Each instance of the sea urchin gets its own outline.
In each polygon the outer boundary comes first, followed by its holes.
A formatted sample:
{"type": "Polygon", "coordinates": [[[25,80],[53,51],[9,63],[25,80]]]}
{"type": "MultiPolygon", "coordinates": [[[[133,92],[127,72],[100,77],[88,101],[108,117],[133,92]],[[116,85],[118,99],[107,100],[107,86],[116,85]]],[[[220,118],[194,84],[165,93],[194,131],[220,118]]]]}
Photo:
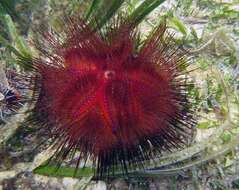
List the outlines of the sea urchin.
{"type": "Polygon", "coordinates": [[[139,33],[126,22],[121,21],[107,26],[100,30],[94,30],[80,19],[67,18],[63,23],[63,28],[61,33],[52,30],[45,30],[35,42],[36,47],[39,51],[39,57],[34,59],[34,70],[37,74],[34,80],[35,99],[36,103],[33,111],[35,120],[44,128],[49,129],[54,138],[54,143],[58,147],[55,156],[59,159],[73,158],[76,152],[79,152],[77,167],[82,160],[91,159],[96,166],[96,175],[101,176],[107,174],[113,175],[117,169],[122,169],[124,173],[133,168],[143,168],[143,160],[149,160],[158,156],[164,151],[169,151],[185,146],[188,141],[188,136],[192,131],[194,124],[189,98],[187,94],[187,75],[185,71],[188,64],[185,51],[174,43],[171,35],[166,32],[166,25],[162,24],[148,36],[147,40],[141,40],[139,33]]]}

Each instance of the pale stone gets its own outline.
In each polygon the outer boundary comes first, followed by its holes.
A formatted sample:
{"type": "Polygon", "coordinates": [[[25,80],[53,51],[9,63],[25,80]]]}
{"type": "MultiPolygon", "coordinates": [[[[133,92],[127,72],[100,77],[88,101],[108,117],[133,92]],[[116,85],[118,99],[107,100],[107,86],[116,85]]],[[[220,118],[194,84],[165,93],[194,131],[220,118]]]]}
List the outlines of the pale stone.
{"type": "Polygon", "coordinates": [[[128,188],[128,185],[125,180],[118,178],[120,179],[116,179],[111,183],[112,185],[112,187],[113,185],[115,189],[120,190],[128,190],[129,186],[128,188]]]}
{"type": "Polygon", "coordinates": [[[85,190],[107,190],[107,186],[105,182],[101,181],[97,181],[99,182],[93,182],[85,188],[87,189],[85,190]]]}
{"type": "Polygon", "coordinates": [[[34,176],[34,180],[39,183],[48,184],[50,185],[48,186],[54,187],[61,190],[66,190],[63,187],[61,178],[52,177],[46,176],[35,174],[34,176]]]}
{"type": "Polygon", "coordinates": [[[239,5],[233,5],[235,6],[230,6],[230,10],[231,9],[235,11],[239,11],[239,5]]]}
{"type": "Polygon", "coordinates": [[[9,88],[9,84],[5,73],[3,63],[0,62],[0,91],[2,87],[4,89],[9,88]]]}
{"type": "MultiPolygon", "coordinates": [[[[0,128],[0,144],[6,142],[15,132],[19,126],[20,122],[21,124],[27,116],[27,114],[17,114],[11,118],[4,127],[0,128]]],[[[22,107],[19,111],[19,113],[25,113],[25,112],[28,108],[28,106],[26,105],[22,107]]]]}
{"type": "Polygon", "coordinates": [[[15,172],[17,171],[12,170],[10,171],[4,171],[0,172],[0,181],[2,181],[2,180],[11,178],[15,177],[17,173],[15,172]]]}
{"type": "Polygon", "coordinates": [[[76,190],[77,185],[79,182],[79,180],[78,179],[74,179],[69,177],[64,177],[66,178],[63,178],[62,182],[65,189],[68,190],[76,190]]]}
{"type": "Polygon", "coordinates": [[[13,168],[17,173],[24,172],[24,171],[28,171],[31,165],[31,163],[17,163],[19,164],[15,164],[13,168]]]}
{"type": "Polygon", "coordinates": [[[210,128],[208,129],[197,129],[197,131],[195,139],[196,142],[202,142],[204,140],[208,139],[211,135],[215,134],[215,130],[216,132],[217,128],[210,128]]]}
{"type": "Polygon", "coordinates": [[[55,152],[55,148],[54,150],[53,146],[50,146],[49,148],[44,151],[43,151],[37,155],[35,157],[31,167],[29,168],[32,170],[33,170],[38,167],[43,163],[49,159],[51,157],[52,157],[55,152]]]}
{"type": "Polygon", "coordinates": [[[0,101],[4,100],[5,96],[1,93],[0,94],[0,101]]]}

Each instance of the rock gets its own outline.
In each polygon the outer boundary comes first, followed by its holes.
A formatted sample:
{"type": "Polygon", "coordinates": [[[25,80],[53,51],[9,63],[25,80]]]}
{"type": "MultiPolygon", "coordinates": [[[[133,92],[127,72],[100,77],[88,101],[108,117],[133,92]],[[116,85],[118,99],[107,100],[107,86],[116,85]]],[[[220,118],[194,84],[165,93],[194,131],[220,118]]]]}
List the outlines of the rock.
{"type": "Polygon", "coordinates": [[[12,170],[10,171],[6,171],[0,172],[0,181],[4,181],[2,180],[7,179],[15,177],[17,173],[15,172],[17,171],[12,170]]]}
{"type": "Polygon", "coordinates": [[[38,184],[45,184],[43,185],[48,187],[47,189],[45,186],[45,189],[58,190],[65,190],[64,186],[63,188],[62,180],[61,178],[51,177],[39,175],[35,174],[33,177],[34,181],[38,184]]]}
{"type": "Polygon", "coordinates": [[[207,139],[212,135],[214,134],[217,129],[218,128],[210,128],[208,129],[197,129],[197,133],[195,134],[197,134],[195,138],[195,141],[198,142],[202,142],[202,141],[207,139]]]}
{"type": "Polygon", "coordinates": [[[99,182],[93,182],[85,188],[87,189],[85,190],[107,190],[107,186],[105,182],[101,181],[97,181],[99,182]]]}
{"type": "Polygon", "coordinates": [[[115,179],[115,180],[111,182],[111,186],[118,190],[128,190],[129,189],[128,185],[125,180],[121,179],[115,179]]]}
{"type": "Polygon", "coordinates": [[[20,173],[25,171],[29,171],[29,169],[31,165],[31,163],[17,163],[19,164],[15,164],[13,168],[17,173],[20,173]]]}
{"type": "Polygon", "coordinates": [[[71,178],[70,177],[67,177],[63,178],[62,182],[64,189],[69,190],[77,190],[77,187],[80,180],[71,178]]]}
{"type": "Polygon", "coordinates": [[[4,100],[5,96],[0,92],[0,101],[4,100]]]}
{"type": "MultiPolygon", "coordinates": [[[[4,143],[5,142],[13,135],[14,135],[15,132],[20,125],[20,123],[22,123],[27,116],[27,114],[17,114],[15,115],[9,119],[9,120],[6,125],[5,124],[3,128],[0,127],[0,144],[4,143]]],[[[27,105],[23,106],[19,111],[19,113],[25,113],[27,111],[28,107],[27,105]]]]}
{"type": "Polygon", "coordinates": [[[5,88],[9,88],[9,84],[7,78],[3,67],[4,67],[2,62],[0,62],[0,91],[2,87],[4,89],[5,88]]]}
{"type": "Polygon", "coordinates": [[[55,148],[54,150],[53,146],[48,147],[45,151],[43,151],[37,155],[35,156],[34,160],[30,169],[33,170],[38,167],[43,163],[49,159],[55,152],[55,148]]]}

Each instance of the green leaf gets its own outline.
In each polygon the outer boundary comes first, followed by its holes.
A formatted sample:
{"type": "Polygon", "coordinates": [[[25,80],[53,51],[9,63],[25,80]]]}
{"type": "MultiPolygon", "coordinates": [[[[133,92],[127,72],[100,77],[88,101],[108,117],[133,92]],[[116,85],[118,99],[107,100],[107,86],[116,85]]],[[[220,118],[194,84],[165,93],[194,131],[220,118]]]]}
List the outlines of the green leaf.
{"type": "Polygon", "coordinates": [[[124,1],[125,0],[115,0],[113,1],[112,1],[111,5],[110,5],[108,10],[101,20],[99,24],[101,26],[103,26],[115,13],[120,7],[124,1]]]}
{"type": "Polygon", "coordinates": [[[26,56],[30,56],[30,52],[29,52],[30,50],[28,46],[27,48],[27,46],[24,39],[19,35],[13,22],[10,16],[6,14],[4,17],[6,26],[7,26],[9,34],[13,42],[15,43],[16,47],[21,54],[26,56]]]}
{"type": "Polygon", "coordinates": [[[193,36],[196,41],[200,40],[199,39],[199,38],[196,31],[193,27],[190,27],[192,36],[193,36]]]}
{"type": "Polygon", "coordinates": [[[17,56],[21,56],[21,53],[13,46],[3,37],[0,35],[0,44],[1,44],[6,48],[8,49],[12,52],[17,56]]]}
{"type": "Polygon", "coordinates": [[[184,35],[186,36],[187,34],[187,30],[185,26],[178,18],[174,16],[175,17],[171,17],[169,20],[169,26],[174,28],[180,32],[184,35]]]}
{"type": "Polygon", "coordinates": [[[130,1],[126,1],[127,5],[127,13],[132,13],[135,9],[137,5],[139,2],[139,0],[128,0],[130,1]]]}
{"type": "Polygon", "coordinates": [[[100,0],[93,0],[90,7],[85,16],[86,21],[91,15],[93,13],[96,11],[97,11],[98,7],[99,9],[100,0]]]}
{"type": "Polygon", "coordinates": [[[19,35],[13,22],[11,18],[7,13],[5,16],[4,14],[4,21],[8,31],[9,37],[10,37],[12,41],[11,43],[7,41],[4,37],[0,35],[0,43],[12,52],[17,56],[16,63],[20,65],[23,68],[27,70],[31,69],[32,67],[32,55],[30,51],[30,48],[27,46],[25,41],[22,36],[19,35]]]}
{"type": "Polygon", "coordinates": [[[27,70],[31,69],[32,67],[32,57],[28,56],[25,56],[20,53],[22,52],[20,52],[0,35],[0,44],[1,44],[7,49],[11,52],[14,53],[17,57],[16,62],[14,63],[16,63],[23,68],[27,70]]]}
{"type": "Polygon", "coordinates": [[[77,178],[82,177],[90,177],[94,175],[94,171],[92,168],[86,167],[77,169],[77,170],[74,168],[63,166],[62,165],[59,169],[57,166],[49,165],[42,165],[32,171],[36,174],[39,174],[48,176],[59,177],[73,177],[77,178]]]}
{"type": "Polygon", "coordinates": [[[202,129],[208,129],[211,125],[212,124],[208,121],[204,122],[198,123],[197,128],[202,129]]]}
{"type": "Polygon", "coordinates": [[[11,15],[13,18],[18,19],[19,19],[19,15],[17,13],[15,9],[15,5],[16,1],[14,0],[0,0],[0,12],[2,13],[11,15]]]}
{"type": "Polygon", "coordinates": [[[40,166],[37,168],[33,170],[33,173],[47,176],[56,177],[68,177],[81,178],[78,185],[77,185],[76,189],[85,189],[90,182],[92,178],[94,175],[93,169],[92,168],[84,167],[86,168],[81,168],[76,171],[75,168],[65,167],[61,166],[63,167],[57,168],[56,166],[44,165],[45,166],[40,166]]]}
{"type": "Polygon", "coordinates": [[[146,16],[156,8],[166,0],[145,0],[144,2],[140,4],[130,16],[129,18],[132,24],[132,25],[136,25],[140,23],[146,16]]]}
{"type": "Polygon", "coordinates": [[[90,19],[90,21],[93,26],[96,25],[96,28],[99,29],[114,16],[117,11],[121,6],[124,2],[124,0],[93,0],[93,1],[86,16],[86,19],[90,19]]]}
{"type": "Polygon", "coordinates": [[[222,137],[223,143],[227,143],[231,140],[232,136],[229,132],[225,132],[224,134],[223,132],[221,139],[222,137]]]}
{"type": "MultiPolygon", "coordinates": [[[[86,19],[92,19],[91,22],[93,25],[95,22],[95,20],[97,20],[97,24],[96,25],[99,30],[107,21],[111,19],[113,15],[114,15],[124,2],[126,0],[101,0],[103,1],[97,0],[93,0],[89,9],[86,15],[86,19]]],[[[129,20],[132,25],[132,26],[136,26],[138,24],[152,11],[165,1],[166,0],[146,0],[140,4],[129,16],[129,20]]]]}
{"type": "Polygon", "coordinates": [[[232,188],[239,189],[239,179],[237,179],[233,181],[232,184],[232,188]]]}

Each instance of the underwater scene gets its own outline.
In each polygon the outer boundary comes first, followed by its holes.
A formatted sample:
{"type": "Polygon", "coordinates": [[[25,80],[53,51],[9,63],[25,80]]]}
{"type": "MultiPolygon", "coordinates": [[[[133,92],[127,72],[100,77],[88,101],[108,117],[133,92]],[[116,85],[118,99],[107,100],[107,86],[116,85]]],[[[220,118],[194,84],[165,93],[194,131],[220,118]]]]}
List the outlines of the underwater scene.
{"type": "Polygon", "coordinates": [[[239,0],[60,0],[0,0],[0,190],[170,190],[228,190],[239,189],[239,0]]]}

